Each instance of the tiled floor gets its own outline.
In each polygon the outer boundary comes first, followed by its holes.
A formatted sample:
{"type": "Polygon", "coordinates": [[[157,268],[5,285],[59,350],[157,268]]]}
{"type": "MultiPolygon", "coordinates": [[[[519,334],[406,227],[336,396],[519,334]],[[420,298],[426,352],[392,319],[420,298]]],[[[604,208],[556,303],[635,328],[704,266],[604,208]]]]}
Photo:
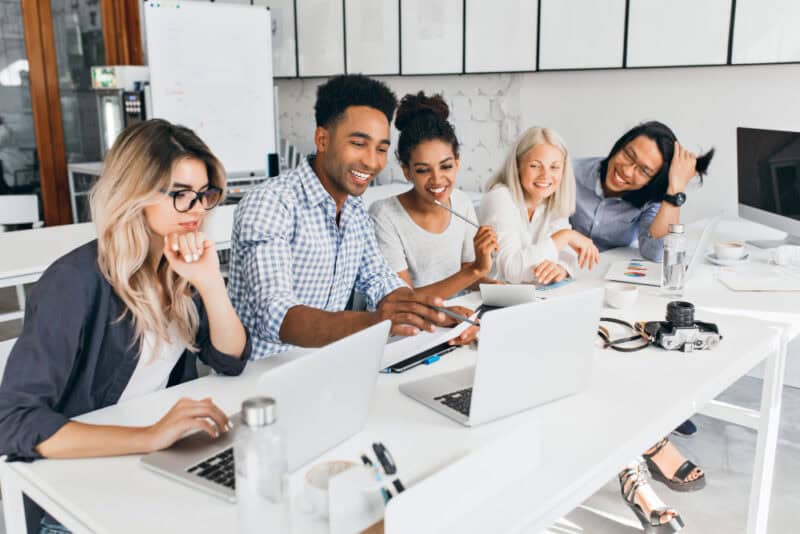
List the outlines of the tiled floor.
{"type": "MultiPolygon", "coordinates": [[[[698,415],[694,420],[701,430],[691,439],[673,438],[680,448],[693,460],[706,470],[708,482],[707,487],[698,493],[684,494],[674,493],[656,482],[654,487],[665,502],[678,509],[687,525],[683,532],[690,534],[734,534],[745,532],[747,509],[755,446],[755,433],[747,429],[698,415]]],[[[786,387],[784,393],[781,426],[769,527],[769,534],[792,534],[800,531],[800,527],[794,525],[796,511],[800,508],[800,389],[786,387]]],[[[616,480],[609,483],[549,531],[554,534],[633,534],[642,530],[633,514],[622,501],[616,480]]],[[[761,381],[745,376],[724,393],[725,400],[754,407],[759,405],[761,381]]],[[[0,289],[0,313],[16,308],[16,299],[13,289],[0,289]]],[[[0,340],[16,337],[21,326],[19,322],[0,323],[0,340]]],[[[4,532],[0,516],[0,534],[4,532]]]]}

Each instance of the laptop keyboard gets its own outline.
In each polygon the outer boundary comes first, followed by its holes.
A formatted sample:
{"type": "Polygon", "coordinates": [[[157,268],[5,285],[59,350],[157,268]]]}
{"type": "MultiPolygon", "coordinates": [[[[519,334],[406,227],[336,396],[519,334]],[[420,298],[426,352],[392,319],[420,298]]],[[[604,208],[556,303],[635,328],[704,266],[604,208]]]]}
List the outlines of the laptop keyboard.
{"type": "Polygon", "coordinates": [[[233,448],[231,447],[214,456],[203,461],[189,468],[188,472],[213,482],[227,487],[231,489],[235,489],[235,470],[234,463],[233,448]]]}
{"type": "Polygon", "coordinates": [[[466,416],[469,416],[472,391],[472,387],[454,392],[436,397],[434,399],[466,416]]]}

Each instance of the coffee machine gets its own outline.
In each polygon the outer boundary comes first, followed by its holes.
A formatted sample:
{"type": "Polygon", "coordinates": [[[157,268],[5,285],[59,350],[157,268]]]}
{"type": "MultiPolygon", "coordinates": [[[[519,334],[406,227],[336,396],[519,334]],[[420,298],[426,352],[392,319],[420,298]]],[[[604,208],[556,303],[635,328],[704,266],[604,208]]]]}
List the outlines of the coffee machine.
{"type": "Polygon", "coordinates": [[[146,120],[149,98],[149,68],[145,66],[118,65],[116,66],[96,66],[91,69],[92,86],[96,93],[100,132],[102,156],[104,156],[111,147],[119,133],[127,126],[146,120]]]}

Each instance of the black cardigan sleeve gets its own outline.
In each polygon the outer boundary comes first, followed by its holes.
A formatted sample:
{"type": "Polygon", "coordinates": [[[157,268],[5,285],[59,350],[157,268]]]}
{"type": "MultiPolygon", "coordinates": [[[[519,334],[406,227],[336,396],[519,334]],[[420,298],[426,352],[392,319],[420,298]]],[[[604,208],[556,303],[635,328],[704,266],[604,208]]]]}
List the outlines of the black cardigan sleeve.
{"type": "Polygon", "coordinates": [[[198,357],[207,365],[219,373],[234,376],[241,374],[251,354],[252,348],[251,336],[248,329],[245,326],[246,342],[242,355],[229,355],[219,351],[213,345],[210,338],[210,330],[207,312],[199,295],[195,295],[194,300],[197,308],[200,321],[196,337],[195,344],[199,350],[198,357]]]}
{"type": "Polygon", "coordinates": [[[79,354],[85,327],[91,311],[97,289],[95,280],[70,263],[60,262],[48,269],[31,291],[27,302],[23,329],[10,354],[0,388],[0,455],[7,454],[10,460],[30,460],[42,457],[34,450],[37,445],[51,436],[70,420],[56,408],[69,385],[79,354]]]}

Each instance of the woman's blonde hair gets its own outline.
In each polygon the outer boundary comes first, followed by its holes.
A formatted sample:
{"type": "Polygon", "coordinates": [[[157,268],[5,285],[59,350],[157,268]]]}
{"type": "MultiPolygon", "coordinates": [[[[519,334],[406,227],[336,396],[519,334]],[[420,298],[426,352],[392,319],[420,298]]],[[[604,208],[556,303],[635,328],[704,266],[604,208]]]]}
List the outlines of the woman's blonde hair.
{"type": "Polygon", "coordinates": [[[188,281],[179,277],[164,258],[155,269],[148,259],[153,234],[145,219],[144,208],[161,201],[171,185],[171,172],[176,163],[189,157],[204,162],[210,184],[225,190],[226,176],[221,163],[192,130],[160,119],[153,119],[130,126],[120,134],[105,159],[102,175],[91,191],[90,203],[98,237],[98,262],[100,270],[127,308],[120,320],[130,311],[136,336],[141,348],[145,332],[154,332],[158,340],[169,340],[169,324],[175,322],[179,335],[191,350],[196,350],[194,343],[199,321],[188,281]],[[162,308],[161,292],[167,309],[162,308]]]}
{"type": "Polygon", "coordinates": [[[504,186],[508,188],[516,205],[521,207],[525,206],[525,195],[520,183],[519,163],[528,151],[541,144],[549,144],[557,148],[562,152],[564,159],[564,165],[563,176],[559,187],[554,194],[546,199],[545,204],[548,210],[556,217],[568,217],[574,213],[576,201],[576,187],[574,173],[565,142],[555,130],[539,127],[533,127],[524,132],[518,139],[512,148],[503,165],[493,177],[487,183],[486,190],[489,191],[498,186],[504,186]]]}

